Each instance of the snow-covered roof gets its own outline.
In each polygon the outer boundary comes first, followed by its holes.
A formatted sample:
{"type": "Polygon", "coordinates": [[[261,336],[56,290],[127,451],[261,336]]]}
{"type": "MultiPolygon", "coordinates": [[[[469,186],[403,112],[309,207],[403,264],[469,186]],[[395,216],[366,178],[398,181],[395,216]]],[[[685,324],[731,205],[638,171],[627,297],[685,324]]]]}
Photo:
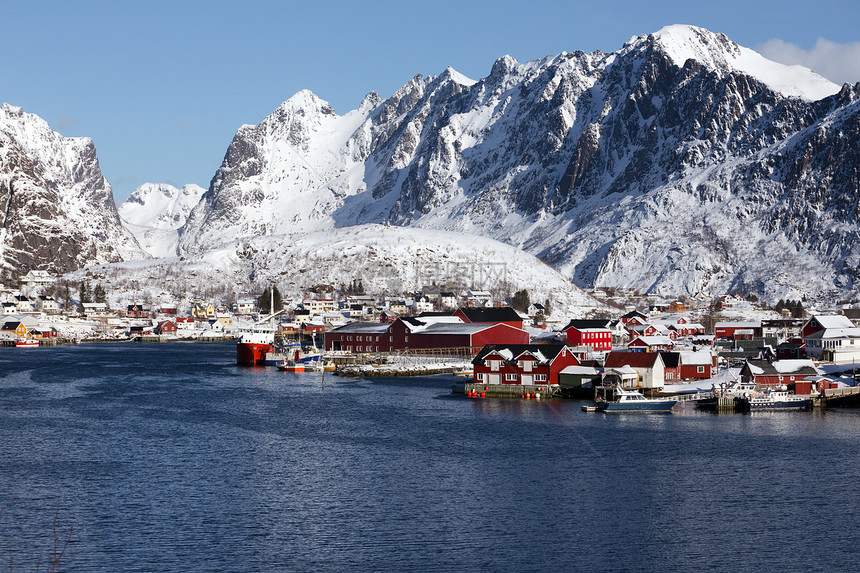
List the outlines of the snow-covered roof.
{"type": "Polygon", "coordinates": [[[663,336],[639,336],[633,341],[631,341],[630,345],[637,340],[641,341],[645,344],[649,346],[662,345],[672,345],[673,341],[669,337],[663,336]]]}
{"type": "Polygon", "coordinates": [[[490,352],[487,356],[492,354],[496,354],[503,358],[504,360],[508,361],[513,359],[513,354],[511,350],[507,348],[497,349],[490,352]]]}
{"type": "Polygon", "coordinates": [[[615,367],[605,370],[605,372],[613,372],[624,375],[634,375],[638,376],[637,371],[632,367],[628,365],[624,365],[619,367],[615,367]]]}
{"type": "Polygon", "coordinates": [[[814,315],[813,318],[817,322],[825,329],[840,329],[853,328],[854,325],[849,318],[843,315],[814,315]]]}
{"type": "Polygon", "coordinates": [[[547,357],[539,350],[533,351],[525,351],[519,354],[516,358],[518,359],[524,355],[528,355],[534,357],[538,361],[542,363],[547,361],[547,357]]]}
{"type": "Polygon", "coordinates": [[[733,328],[737,329],[748,328],[761,328],[761,321],[755,322],[718,322],[715,324],[715,328],[733,328]]]}
{"type": "Polygon", "coordinates": [[[698,351],[680,351],[681,364],[686,365],[706,365],[710,366],[712,363],[712,355],[710,350],[700,350],[698,351]]]}
{"type": "Polygon", "coordinates": [[[804,359],[790,359],[788,360],[783,360],[773,361],[772,364],[776,371],[782,374],[788,374],[799,371],[802,367],[808,367],[817,370],[812,360],[804,359]]]}
{"type": "Polygon", "coordinates": [[[559,374],[584,375],[597,375],[598,371],[594,367],[581,366],[577,365],[575,366],[568,366],[561,370],[559,374]]]}

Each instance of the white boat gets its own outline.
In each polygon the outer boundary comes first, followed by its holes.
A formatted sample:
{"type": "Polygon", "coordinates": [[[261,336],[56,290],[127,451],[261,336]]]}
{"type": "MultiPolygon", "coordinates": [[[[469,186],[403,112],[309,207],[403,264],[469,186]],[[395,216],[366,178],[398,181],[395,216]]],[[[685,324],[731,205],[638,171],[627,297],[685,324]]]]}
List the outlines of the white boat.
{"type": "Polygon", "coordinates": [[[19,339],[15,341],[15,348],[31,348],[38,347],[40,344],[38,340],[32,339],[19,339]]]}
{"type": "Polygon", "coordinates": [[[626,390],[617,386],[606,392],[607,387],[602,387],[604,391],[603,395],[598,394],[595,399],[595,406],[597,411],[610,413],[623,412],[632,412],[651,413],[670,412],[677,401],[673,398],[647,398],[640,392],[633,390],[626,390]]]}

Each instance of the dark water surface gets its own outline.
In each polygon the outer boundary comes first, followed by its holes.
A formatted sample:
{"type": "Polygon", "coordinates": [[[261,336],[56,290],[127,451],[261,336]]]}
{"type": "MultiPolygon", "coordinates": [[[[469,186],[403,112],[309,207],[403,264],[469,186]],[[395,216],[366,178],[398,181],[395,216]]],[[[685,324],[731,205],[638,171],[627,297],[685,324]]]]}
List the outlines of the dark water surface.
{"type": "Polygon", "coordinates": [[[16,571],[34,571],[39,552],[50,549],[52,520],[58,506],[58,533],[74,526],[73,541],[58,570],[69,571],[698,571],[702,570],[843,571],[858,569],[857,487],[860,482],[860,413],[854,411],[716,416],[688,410],[668,415],[608,415],[583,413],[577,401],[474,400],[451,396],[447,379],[359,380],[318,376],[236,366],[233,344],[117,344],[31,349],[0,348],[0,538],[0,570],[6,569],[11,548],[16,571]]]}

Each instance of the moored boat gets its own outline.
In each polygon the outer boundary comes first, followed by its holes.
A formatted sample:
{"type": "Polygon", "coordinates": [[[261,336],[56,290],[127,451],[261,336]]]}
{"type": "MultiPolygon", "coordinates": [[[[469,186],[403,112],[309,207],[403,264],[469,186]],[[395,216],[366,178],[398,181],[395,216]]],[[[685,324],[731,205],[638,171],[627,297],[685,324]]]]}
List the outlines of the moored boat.
{"type": "Polygon", "coordinates": [[[272,351],[274,340],[274,329],[253,329],[242,333],[237,343],[237,364],[242,365],[264,365],[266,360],[266,354],[272,351]]]}
{"type": "Polygon", "coordinates": [[[746,404],[750,412],[759,411],[778,411],[805,410],[811,407],[812,401],[810,397],[800,396],[785,391],[769,390],[746,398],[746,404]]]}
{"type": "Polygon", "coordinates": [[[756,393],[756,387],[755,383],[737,381],[731,384],[722,384],[718,387],[714,387],[711,392],[711,396],[697,400],[695,402],[696,407],[700,409],[711,410],[724,409],[743,409],[745,402],[748,398],[756,393]]]}
{"type": "Polygon", "coordinates": [[[670,412],[677,402],[675,398],[649,398],[634,390],[626,390],[615,386],[610,392],[604,392],[603,395],[598,394],[595,398],[595,407],[598,412],[616,413],[623,412],[658,413],[670,412]]]}
{"type": "Polygon", "coordinates": [[[38,347],[40,344],[38,340],[32,339],[19,339],[15,341],[15,348],[29,348],[38,347]]]}

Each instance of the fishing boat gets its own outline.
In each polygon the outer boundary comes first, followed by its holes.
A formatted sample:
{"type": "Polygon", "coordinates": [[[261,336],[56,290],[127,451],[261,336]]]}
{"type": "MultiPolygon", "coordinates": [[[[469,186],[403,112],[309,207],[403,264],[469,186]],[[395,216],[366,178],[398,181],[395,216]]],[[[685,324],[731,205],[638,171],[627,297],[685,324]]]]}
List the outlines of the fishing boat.
{"type": "Polygon", "coordinates": [[[749,397],[756,394],[756,383],[738,381],[728,384],[721,384],[717,387],[712,387],[710,396],[695,401],[696,408],[707,410],[717,410],[720,406],[724,409],[733,405],[735,409],[744,409],[744,405],[749,397]]]}
{"type": "Polygon", "coordinates": [[[270,313],[267,321],[255,323],[251,329],[240,329],[240,337],[237,343],[237,365],[266,365],[266,354],[274,351],[275,334],[276,330],[274,320],[276,316],[284,312],[284,309],[274,313],[274,287],[271,291],[270,313]]]}
{"type": "Polygon", "coordinates": [[[285,359],[277,364],[277,368],[282,371],[293,372],[321,372],[326,370],[323,361],[298,361],[289,359],[285,359]]]}
{"type": "Polygon", "coordinates": [[[29,348],[38,347],[40,344],[38,340],[32,339],[19,339],[15,341],[15,348],[29,348]]]}
{"type": "Polygon", "coordinates": [[[595,398],[595,407],[598,412],[614,413],[625,412],[653,413],[670,412],[677,401],[673,398],[647,398],[641,392],[634,390],[626,390],[617,386],[612,388],[610,392],[599,393],[595,398]]]}
{"type": "Polygon", "coordinates": [[[242,365],[264,365],[266,361],[266,354],[273,350],[274,338],[274,329],[260,328],[254,328],[248,330],[240,331],[241,335],[237,343],[237,364],[242,365]]]}
{"type": "Polygon", "coordinates": [[[768,389],[763,392],[750,396],[746,400],[746,405],[750,412],[761,411],[781,411],[806,410],[811,407],[812,401],[810,397],[793,394],[787,391],[768,389]]]}

